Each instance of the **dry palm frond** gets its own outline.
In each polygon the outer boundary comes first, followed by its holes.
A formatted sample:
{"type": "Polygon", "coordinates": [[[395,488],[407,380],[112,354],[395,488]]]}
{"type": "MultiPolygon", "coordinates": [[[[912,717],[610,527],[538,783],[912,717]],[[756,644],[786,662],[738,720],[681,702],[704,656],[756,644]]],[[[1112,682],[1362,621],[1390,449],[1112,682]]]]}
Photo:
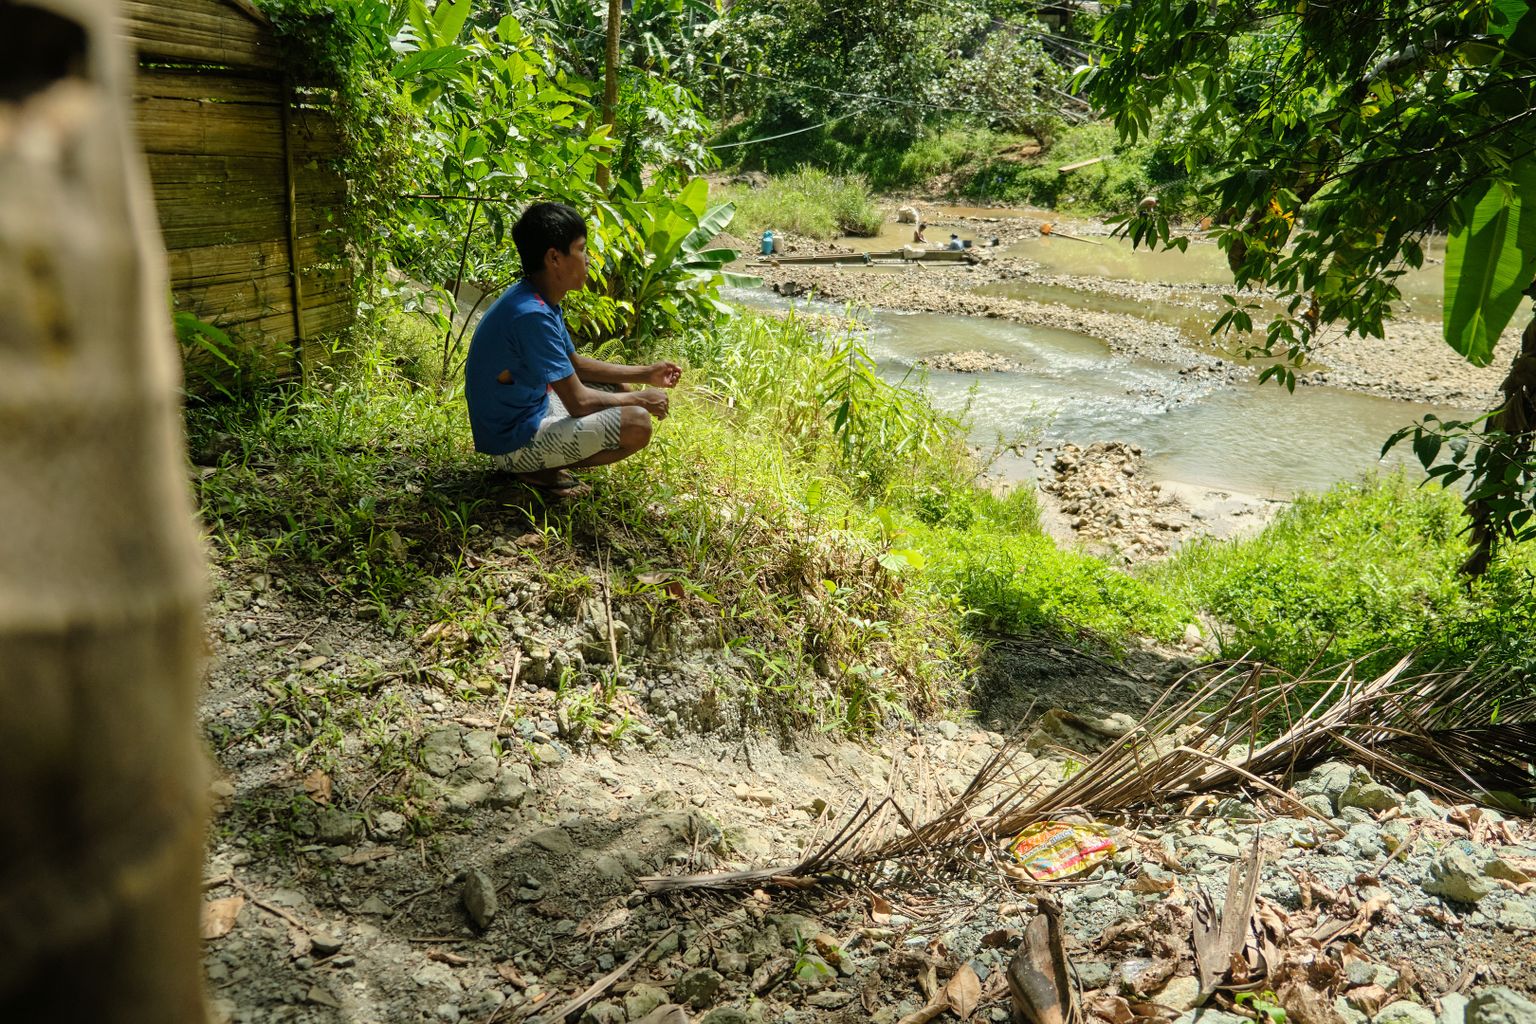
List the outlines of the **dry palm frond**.
{"type": "Polygon", "coordinates": [[[953,803],[918,825],[891,794],[876,802],[865,801],[833,836],[798,865],[746,872],[642,880],[652,892],[774,883],[805,887],[827,877],[858,878],[878,864],[946,868],[962,854],[991,856],[991,840],[1016,834],[1033,823],[1072,814],[1107,818],[1201,794],[1256,789],[1274,792],[1297,772],[1329,758],[1348,760],[1377,774],[1427,789],[1455,802],[1508,804],[1508,799],[1536,801],[1536,703],[1521,680],[1507,674],[1478,675],[1474,669],[1408,675],[1408,658],[1369,681],[1356,678],[1354,661],[1321,678],[1292,677],[1262,665],[1241,663],[1190,674],[1166,690],[1135,728],[1058,786],[1042,787],[1043,765],[1026,774],[1019,766],[1022,743],[1017,737],[992,756],[953,803]]]}

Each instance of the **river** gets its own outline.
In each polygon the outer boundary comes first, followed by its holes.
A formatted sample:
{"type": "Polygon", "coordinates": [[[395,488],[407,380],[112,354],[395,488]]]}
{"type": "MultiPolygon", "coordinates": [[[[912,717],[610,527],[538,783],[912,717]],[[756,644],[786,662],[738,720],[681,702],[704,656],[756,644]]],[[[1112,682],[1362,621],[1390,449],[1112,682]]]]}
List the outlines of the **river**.
{"type": "MultiPolygon", "coordinates": [[[[920,384],[943,411],[965,412],[973,443],[988,448],[1001,438],[1035,440],[1044,445],[1119,440],[1139,445],[1158,480],[1229,490],[1269,499],[1287,499],[1386,466],[1421,472],[1405,445],[1380,459],[1381,444],[1394,431],[1428,414],[1464,418],[1466,410],[1394,400],[1315,385],[1289,393],[1275,384],[1185,379],[1179,366],[1116,355],[1103,340],[1080,334],[987,318],[878,310],[865,314],[867,347],[886,378],[920,384]],[[1004,357],[1014,368],[999,372],[961,373],[919,368],[920,361],[941,353],[979,351],[1004,357]]],[[[1134,251],[1122,240],[1099,237],[1097,245],[1067,239],[1034,237],[1002,245],[998,251],[1036,261],[1044,277],[1183,285],[1215,299],[1211,286],[1231,285],[1223,254],[1213,245],[1192,246],[1189,253],[1134,251]]],[[[1188,295],[1170,294],[1168,301],[1103,294],[1057,283],[1019,282],[984,286],[976,291],[1117,311],[1182,327],[1188,335],[1203,331],[1213,314],[1190,308],[1188,295]]],[[[1439,316],[1440,268],[1432,264],[1401,279],[1406,304],[1421,316],[1439,316]]],[[[838,240],[866,251],[891,247],[911,226],[887,224],[880,238],[838,240]]],[[[997,465],[1006,478],[1032,478],[1038,469],[1027,453],[1005,456],[997,465]]],[[[950,230],[986,245],[986,225],[928,230],[931,241],[947,238],[950,230]]],[[[783,307],[788,301],[759,290],[736,295],[752,304],[783,307]]],[[[807,307],[841,315],[842,306],[812,303],[807,307]]]]}

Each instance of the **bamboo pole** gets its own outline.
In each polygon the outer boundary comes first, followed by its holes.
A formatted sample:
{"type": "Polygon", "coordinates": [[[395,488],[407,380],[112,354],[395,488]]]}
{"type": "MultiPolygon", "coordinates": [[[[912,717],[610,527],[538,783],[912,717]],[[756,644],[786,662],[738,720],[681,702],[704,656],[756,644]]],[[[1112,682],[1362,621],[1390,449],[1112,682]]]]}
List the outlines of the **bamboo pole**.
{"type": "MultiPolygon", "coordinates": [[[[619,49],[622,8],[621,0],[609,0],[606,31],[606,54],[605,85],[602,112],[603,123],[610,127],[610,139],[615,122],[618,95],[619,49]]],[[[600,189],[607,190],[610,182],[610,169],[607,163],[598,164],[596,183],[600,189]]]]}

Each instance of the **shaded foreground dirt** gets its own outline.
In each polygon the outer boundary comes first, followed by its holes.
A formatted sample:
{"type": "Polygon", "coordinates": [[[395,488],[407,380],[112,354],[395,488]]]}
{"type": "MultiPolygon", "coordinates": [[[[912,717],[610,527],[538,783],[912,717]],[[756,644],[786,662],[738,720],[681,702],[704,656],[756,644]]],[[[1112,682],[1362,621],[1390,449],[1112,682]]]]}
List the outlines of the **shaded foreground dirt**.
{"type": "Polygon", "coordinates": [[[1455,1008],[1457,989],[1476,995],[1494,983],[1535,991],[1536,834],[1491,814],[1454,821],[1424,795],[1369,789],[1344,766],[1318,769],[1297,788],[1318,819],[1263,791],[1111,822],[1118,852],[1089,874],[1049,888],[1023,881],[1000,849],[993,870],[888,875],[877,890],[832,882],[812,894],[771,889],[686,898],[648,897],[642,878],[795,863],[865,797],[891,795],[919,822],[953,799],[1004,741],[1000,731],[1033,728],[1026,762],[1046,780],[1069,777],[1105,736],[1126,729],[1168,678],[1203,652],[1143,653],[1117,668],[1052,642],[1017,640],[993,646],[978,683],[979,722],[931,722],[853,744],[816,731],[775,737],[742,725],[739,710],[752,688],[750,667],[699,634],[668,652],[626,644],[616,675],[580,611],[561,611],[535,588],[539,553],[513,538],[486,536],[473,553],[495,567],[505,607],[488,626],[503,654],[475,672],[453,657],[450,628],[395,635],[365,609],[307,604],[280,577],[229,569],[219,575],[208,640],[214,656],[201,709],[220,767],[205,879],[205,968],[219,1021],[546,1021],[549,1010],[635,957],[637,961],[571,1020],[632,1022],[665,1000],[684,1004],[693,1021],[897,1022],[927,1004],[933,987],[968,969],[978,977],[977,1021],[1008,1019],[1002,972],[1037,894],[1060,900],[1080,983],[1111,1021],[1125,999],[1162,1005],[1153,1018],[1190,1020],[1189,903],[1199,889],[1222,895],[1229,865],[1257,837],[1268,859],[1259,897],[1298,928],[1346,927],[1316,953],[1334,971],[1319,998],[1350,1023],[1399,1003],[1455,1008]],[[1466,851],[1465,861],[1442,870],[1447,851],[1466,851]]]}

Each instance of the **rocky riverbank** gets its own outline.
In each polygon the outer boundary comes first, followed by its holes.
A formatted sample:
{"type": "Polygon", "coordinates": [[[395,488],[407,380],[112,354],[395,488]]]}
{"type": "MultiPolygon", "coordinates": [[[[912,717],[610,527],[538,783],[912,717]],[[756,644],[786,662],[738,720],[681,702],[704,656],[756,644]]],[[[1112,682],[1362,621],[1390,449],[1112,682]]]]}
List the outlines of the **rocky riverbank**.
{"type": "MultiPolygon", "coordinates": [[[[819,733],[773,738],[740,725],[755,675],[699,623],[675,622],[671,648],[651,648],[621,600],[614,619],[516,574],[499,578],[506,657],[483,674],[468,674],[453,653],[468,638],[451,625],[411,635],[373,615],[307,603],[280,577],[229,570],[219,577],[208,640],[213,660],[201,709],[219,765],[205,885],[204,965],[220,1022],[553,1021],[584,992],[567,1019],[599,1024],[635,1021],[910,1023],[946,991],[969,992],[970,1020],[1008,1020],[1003,971],[1038,895],[1060,902],[1073,965],[1095,1020],[1155,1019],[1236,1024],[1257,1006],[1222,994],[1200,1015],[1188,929],[1201,892],[1223,900],[1229,866],[1261,847],[1260,919],[1306,941],[1310,961],[1269,981],[1291,1020],[1332,1024],[1499,1024],[1527,1020],[1536,983],[1536,836],[1528,824],[1382,785],[1344,764],[1326,764],[1297,780],[1292,798],[1263,790],[1107,820],[1115,853],[1090,873],[1042,888],[1001,870],[889,877],[879,890],[829,884],[807,892],[774,885],[690,896],[651,895],[645,878],[793,864],[826,839],[865,796],[891,796],[919,822],[956,798],[1006,741],[997,731],[948,720],[849,744],[819,733]]],[[[1046,780],[1069,778],[1098,747],[1126,732],[1160,682],[1079,700],[1075,715],[1036,715],[1021,764],[1046,780]]],[[[473,557],[485,560],[524,541],[486,537],[473,557]]]]}
{"type": "Polygon", "coordinates": [[[1079,543],[1102,557],[1135,564],[1167,557],[1185,543],[1198,538],[1226,539],[1251,534],[1265,527],[1288,502],[1207,487],[1151,479],[1141,450],[1127,443],[1111,441],[1081,447],[1071,443],[1041,447],[1034,458],[1043,475],[1039,488],[1043,529],[1060,540],[1079,543]]]}
{"type": "MultiPolygon", "coordinates": [[[[814,296],[831,302],[890,309],[998,318],[1081,333],[1101,339],[1114,353],[1173,364],[1236,385],[1257,376],[1239,355],[1205,333],[1225,306],[1220,296],[1232,289],[1211,285],[1146,282],[1047,273],[1030,260],[1000,254],[1010,243],[1039,233],[1039,223],[1056,219],[1042,210],[1040,217],[936,216],[929,225],[940,233],[953,227],[983,238],[997,237],[1000,245],[975,248],[979,262],[973,265],[915,263],[892,268],[752,262],[747,268],[778,294],[793,297],[814,296]],[[1081,294],[1082,302],[1034,301],[977,292],[1010,283],[1081,294]],[[1189,312],[1171,325],[1152,312],[1152,306],[1189,312]],[[1146,303],[1146,316],[1112,310],[1112,304],[1146,303]],[[1092,308],[1096,296],[1106,300],[1104,309],[1092,308]]],[[[1474,367],[1444,344],[1439,324],[1405,317],[1388,323],[1385,338],[1345,337],[1340,331],[1327,334],[1315,347],[1314,362],[1297,375],[1298,385],[1335,387],[1399,400],[1478,409],[1491,408],[1508,366],[1497,357],[1490,367],[1474,367]]],[[[835,243],[789,238],[786,256],[854,251],[835,243]]],[[[1084,237],[1106,237],[1109,228],[1098,222],[1057,223],[1057,229],[1084,237]]],[[[1512,351],[1519,331],[1510,330],[1503,340],[1500,351],[1512,351]]],[[[1262,301],[1258,293],[1243,293],[1244,301],[1262,301]]],[[[1197,238],[1190,244],[1209,247],[1215,243],[1197,238]]],[[[751,253],[754,248],[738,241],[738,249],[751,253]]]]}

